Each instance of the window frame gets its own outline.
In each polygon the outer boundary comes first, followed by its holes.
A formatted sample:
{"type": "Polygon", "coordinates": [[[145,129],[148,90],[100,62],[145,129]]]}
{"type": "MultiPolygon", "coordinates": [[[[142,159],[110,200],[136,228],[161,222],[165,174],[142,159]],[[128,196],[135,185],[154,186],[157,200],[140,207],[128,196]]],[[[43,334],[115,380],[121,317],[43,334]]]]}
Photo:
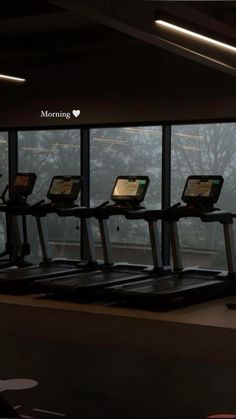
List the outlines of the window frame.
{"type": "MultiPolygon", "coordinates": [[[[227,118],[222,119],[189,120],[169,121],[150,121],[133,123],[117,124],[110,123],[106,124],[72,125],[68,126],[64,125],[59,127],[57,126],[18,127],[10,130],[7,128],[1,129],[1,132],[8,132],[8,154],[9,182],[11,183],[18,168],[18,132],[22,130],[26,131],[49,130],[61,130],[80,129],[80,168],[83,178],[84,186],[81,192],[81,205],[89,206],[90,200],[90,130],[94,128],[121,128],[125,127],[158,126],[162,127],[162,164],[161,175],[162,191],[161,200],[162,208],[169,207],[171,200],[171,146],[172,141],[171,134],[172,126],[181,125],[194,125],[205,124],[228,123],[236,123],[236,118],[227,118]]],[[[165,222],[162,222],[162,234],[161,241],[163,262],[165,266],[170,264],[170,244],[168,232],[168,228],[165,222]]],[[[81,232],[81,255],[85,256],[87,251],[86,241],[82,225],[81,232]]]]}

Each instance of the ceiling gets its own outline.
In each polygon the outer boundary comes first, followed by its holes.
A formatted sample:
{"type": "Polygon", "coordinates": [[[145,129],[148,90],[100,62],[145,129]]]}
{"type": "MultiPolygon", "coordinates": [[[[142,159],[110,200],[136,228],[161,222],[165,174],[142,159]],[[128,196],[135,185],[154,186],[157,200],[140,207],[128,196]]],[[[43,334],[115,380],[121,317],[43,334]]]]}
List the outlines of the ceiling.
{"type": "Polygon", "coordinates": [[[78,123],[82,125],[89,125],[155,121],[185,121],[236,118],[236,53],[227,51],[159,27],[155,22],[155,16],[162,15],[185,27],[219,40],[236,46],[236,2],[220,1],[182,1],[116,0],[0,0],[0,73],[26,78],[27,83],[13,83],[0,79],[0,128],[71,125],[78,123]],[[40,117],[43,109],[54,111],[81,109],[79,120],[45,119],[40,117]]]}
{"type": "Polygon", "coordinates": [[[236,46],[236,1],[230,1],[172,1],[138,1],[101,0],[97,1],[69,0],[0,0],[0,72],[9,74],[23,76],[29,79],[40,68],[67,60],[79,62],[85,57],[101,50],[110,52],[119,49],[127,49],[137,46],[144,48],[152,45],[159,49],[184,57],[232,76],[236,76],[236,54],[225,53],[216,49],[207,47],[164,30],[160,30],[154,22],[155,13],[163,12],[193,28],[236,46]]]}

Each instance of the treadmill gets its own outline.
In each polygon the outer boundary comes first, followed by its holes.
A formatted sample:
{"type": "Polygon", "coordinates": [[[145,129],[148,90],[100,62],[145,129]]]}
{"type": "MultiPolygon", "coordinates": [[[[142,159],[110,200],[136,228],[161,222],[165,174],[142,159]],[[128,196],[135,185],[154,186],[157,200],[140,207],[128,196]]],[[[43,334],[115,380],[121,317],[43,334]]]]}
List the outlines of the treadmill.
{"type": "MultiPolygon", "coordinates": [[[[60,276],[71,275],[85,269],[90,269],[90,261],[85,261],[66,259],[53,259],[50,251],[46,225],[45,221],[47,214],[52,213],[56,215],[60,206],[65,209],[76,208],[75,200],[77,199],[81,186],[81,178],[78,176],[54,176],[50,185],[47,197],[51,201],[45,204],[43,200],[33,205],[24,206],[23,211],[25,215],[33,215],[36,220],[38,233],[42,254],[42,261],[40,264],[24,268],[5,271],[0,273],[0,291],[9,293],[19,293],[28,291],[32,291],[30,286],[31,282],[37,279],[48,278],[60,276]]],[[[13,207],[12,211],[16,214],[22,211],[22,206],[13,207]]]]}
{"type": "Polygon", "coordinates": [[[0,257],[4,257],[8,256],[8,259],[4,258],[0,261],[0,267],[4,269],[14,266],[17,267],[22,267],[32,265],[24,259],[29,255],[31,251],[28,239],[27,225],[26,218],[26,214],[29,208],[27,201],[28,196],[32,193],[37,177],[34,173],[17,173],[14,180],[11,190],[9,190],[9,185],[6,186],[1,197],[3,202],[0,206],[0,212],[4,213],[6,218],[6,235],[5,252],[0,253],[0,257]],[[6,199],[7,192],[10,196],[6,199]]]}
{"type": "Polygon", "coordinates": [[[107,292],[113,296],[118,302],[150,309],[169,309],[215,298],[235,293],[236,289],[236,284],[235,280],[236,272],[236,259],[235,248],[232,225],[233,225],[233,217],[231,213],[214,208],[214,205],[218,200],[223,183],[223,176],[191,176],[187,179],[181,200],[186,204],[181,206],[164,211],[158,210],[152,210],[146,211],[145,217],[146,221],[153,219],[164,219],[168,222],[169,228],[173,262],[173,271],[170,275],[162,276],[152,275],[150,279],[136,283],[115,286],[107,288],[107,292]],[[215,269],[206,269],[197,267],[183,268],[181,257],[180,246],[177,223],[180,219],[187,217],[199,217],[203,223],[215,222],[219,222],[223,227],[228,270],[224,271],[215,269]]]}
{"type": "MultiPolygon", "coordinates": [[[[112,191],[111,198],[114,203],[110,204],[106,202],[95,208],[76,208],[72,211],[75,217],[79,217],[83,219],[94,217],[98,220],[103,252],[104,262],[99,268],[93,271],[80,273],[74,275],[61,277],[54,279],[36,281],[33,285],[39,291],[45,292],[61,298],[68,297],[74,299],[89,300],[99,296],[104,295],[104,288],[109,285],[119,284],[148,278],[148,273],[146,265],[122,263],[113,263],[111,244],[109,236],[108,221],[111,216],[118,215],[125,215],[126,211],[135,212],[142,211],[140,204],[144,199],[150,179],[146,176],[119,176],[116,180],[112,191]]],[[[60,208],[57,213],[61,215],[68,213],[63,208],[60,208]]]]}

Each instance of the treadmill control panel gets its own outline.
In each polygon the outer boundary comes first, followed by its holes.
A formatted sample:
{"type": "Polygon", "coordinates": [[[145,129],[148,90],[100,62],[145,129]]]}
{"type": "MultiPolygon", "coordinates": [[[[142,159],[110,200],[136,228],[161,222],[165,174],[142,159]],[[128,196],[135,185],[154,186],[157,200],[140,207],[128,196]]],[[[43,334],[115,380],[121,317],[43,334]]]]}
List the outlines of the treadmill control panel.
{"type": "Polygon", "coordinates": [[[186,203],[193,206],[198,204],[202,204],[206,206],[211,206],[216,203],[219,197],[222,187],[224,180],[222,176],[214,175],[205,176],[207,175],[198,176],[194,175],[195,176],[189,176],[187,179],[182,196],[182,200],[186,203]]]}
{"type": "Polygon", "coordinates": [[[49,199],[53,202],[72,202],[76,200],[79,194],[81,187],[81,180],[80,176],[54,176],[52,180],[48,191],[47,198],[49,199]]]}
{"type": "Polygon", "coordinates": [[[122,202],[130,202],[139,203],[143,201],[149,184],[149,180],[148,176],[119,176],[116,180],[111,195],[111,199],[117,203],[122,202]]]}
{"type": "Polygon", "coordinates": [[[36,180],[37,177],[35,173],[17,173],[12,187],[11,190],[12,195],[17,196],[21,196],[25,197],[30,195],[32,193],[36,180]]]}

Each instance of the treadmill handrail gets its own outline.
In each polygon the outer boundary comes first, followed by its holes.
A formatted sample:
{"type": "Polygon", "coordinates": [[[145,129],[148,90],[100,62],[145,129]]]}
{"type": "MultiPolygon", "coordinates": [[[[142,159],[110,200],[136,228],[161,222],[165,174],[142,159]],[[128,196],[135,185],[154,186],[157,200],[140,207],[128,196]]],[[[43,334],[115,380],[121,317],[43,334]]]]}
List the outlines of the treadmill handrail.
{"type": "Polygon", "coordinates": [[[200,217],[203,222],[219,222],[223,224],[232,224],[233,222],[233,218],[232,213],[229,212],[224,210],[215,210],[217,211],[208,212],[204,212],[200,214],[200,217]]]}
{"type": "Polygon", "coordinates": [[[144,209],[137,211],[126,211],[125,215],[127,219],[143,219],[146,221],[155,221],[163,219],[166,215],[180,206],[181,204],[182,203],[178,202],[177,203],[167,208],[163,209],[152,209],[150,210],[144,209]]]}

